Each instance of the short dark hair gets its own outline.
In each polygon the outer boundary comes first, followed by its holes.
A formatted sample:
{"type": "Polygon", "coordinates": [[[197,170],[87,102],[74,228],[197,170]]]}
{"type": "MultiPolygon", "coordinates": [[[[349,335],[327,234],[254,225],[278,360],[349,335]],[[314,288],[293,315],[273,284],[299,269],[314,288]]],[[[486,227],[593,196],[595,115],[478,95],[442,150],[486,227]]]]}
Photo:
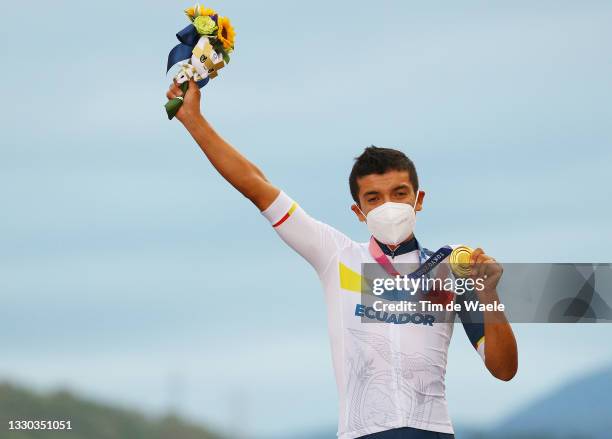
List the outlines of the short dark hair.
{"type": "Polygon", "coordinates": [[[365,149],[361,155],[355,158],[355,162],[351,171],[349,178],[349,183],[351,194],[355,202],[359,205],[359,188],[357,180],[362,177],[373,174],[383,174],[391,170],[402,171],[407,171],[409,176],[410,182],[416,192],[419,186],[417,173],[414,163],[402,152],[395,149],[378,147],[371,145],[365,149]]]}

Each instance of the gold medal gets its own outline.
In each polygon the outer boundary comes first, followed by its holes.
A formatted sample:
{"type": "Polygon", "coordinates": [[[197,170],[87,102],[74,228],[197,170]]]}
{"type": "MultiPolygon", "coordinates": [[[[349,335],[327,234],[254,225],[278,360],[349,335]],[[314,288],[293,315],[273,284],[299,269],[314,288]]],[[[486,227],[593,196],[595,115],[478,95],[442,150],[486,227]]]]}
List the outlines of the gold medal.
{"type": "Polygon", "coordinates": [[[464,245],[462,245],[457,247],[451,252],[449,260],[453,273],[458,277],[469,277],[471,270],[471,266],[470,261],[473,249],[464,245]]]}

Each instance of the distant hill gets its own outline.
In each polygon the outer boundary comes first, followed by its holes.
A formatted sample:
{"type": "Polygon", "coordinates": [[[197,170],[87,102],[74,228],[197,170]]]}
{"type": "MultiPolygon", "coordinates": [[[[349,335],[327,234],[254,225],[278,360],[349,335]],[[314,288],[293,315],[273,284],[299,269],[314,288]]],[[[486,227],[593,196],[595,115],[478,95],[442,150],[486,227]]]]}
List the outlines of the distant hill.
{"type": "Polygon", "coordinates": [[[67,392],[61,391],[48,394],[38,394],[7,383],[0,383],[0,439],[28,439],[32,438],[59,439],[220,439],[220,437],[200,427],[171,416],[160,418],[150,418],[134,411],[119,409],[78,398],[67,392]],[[8,431],[9,420],[34,420],[71,420],[72,431],[8,431]]]}
{"type": "MultiPolygon", "coordinates": [[[[133,411],[119,409],[77,398],[66,392],[59,392],[43,395],[34,393],[6,383],[0,383],[0,439],[29,439],[33,438],[56,439],[170,439],[221,439],[203,428],[172,417],[153,419],[133,411]],[[68,437],[65,432],[12,432],[7,430],[8,421],[18,419],[72,420],[73,429],[68,437]]],[[[489,431],[469,431],[457,425],[457,439],[612,439],[612,367],[571,382],[517,411],[489,431]]],[[[282,439],[335,439],[335,427],[307,434],[284,435],[282,439]]]]}
{"type": "MultiPolygon", "coordinates": [[[[612,367],[571,382],[519,410],[488,431],[473,430],[464,425],[456,425],[456,439],[612,439],[612,367]]],[[[330,427],[329,429],[300,435],[288,435],[286,439],[335,439],[335,428],[330,427]]]]}
{"type": "Polygon", "coordinates": [[[516,437],[530,434],[523,437],[542,437],[584,439],[612,439],[612,367],[569,383],[537,401],[528,405],[506,419],[495,428],[496,432],[512,433],[516,437]]]}
{"type": "Polygon", "coordinates": [[[336,439],[337,428],[335,425],[322,428],[315,431],[290,433],[280,436],[276,436],[273,438],[259,438],[262,439],[336,439]]]}

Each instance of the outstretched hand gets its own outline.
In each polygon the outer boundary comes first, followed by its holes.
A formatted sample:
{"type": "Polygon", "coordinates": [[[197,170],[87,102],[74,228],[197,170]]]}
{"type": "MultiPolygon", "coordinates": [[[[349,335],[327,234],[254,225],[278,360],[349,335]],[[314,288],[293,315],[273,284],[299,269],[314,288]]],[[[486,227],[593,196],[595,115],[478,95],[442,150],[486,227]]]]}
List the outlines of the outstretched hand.
{"type": "Polygon", "coordinates": [[[199,88],[193,79],[190,79],[188,83],[188,88],[185,94],[183,93],[179,85],[174,81],[169,88],[165,96],[170,100],[182,96],[183,98],[183,104],[176,114],[176,118],[183,124],[195,118],[201,114],[200,109],[200,104],[201,94],[199,88]]]}

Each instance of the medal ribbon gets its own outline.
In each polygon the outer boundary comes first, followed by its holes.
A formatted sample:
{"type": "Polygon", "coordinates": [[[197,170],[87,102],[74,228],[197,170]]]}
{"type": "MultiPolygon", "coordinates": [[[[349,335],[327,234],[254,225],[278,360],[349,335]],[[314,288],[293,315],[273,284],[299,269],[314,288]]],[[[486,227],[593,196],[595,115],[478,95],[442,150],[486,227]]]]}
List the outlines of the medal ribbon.
{"type": "MultiPolygon", "coordinates": [[[[452,253],[452,248],[449,246],[443,246],[435,252],[426,260],[413,272],[407,275],[408,278],[418,278],[427,274],[432,270],[452,253]]],[[[374,238],[372,236],[369,243],[369,252],[376,262],[391,276],[402,276],[395,268],[389,259],[384,253],[374,238]]],[[[422,260],[422,251],[418,259],[422,260]]]]}

